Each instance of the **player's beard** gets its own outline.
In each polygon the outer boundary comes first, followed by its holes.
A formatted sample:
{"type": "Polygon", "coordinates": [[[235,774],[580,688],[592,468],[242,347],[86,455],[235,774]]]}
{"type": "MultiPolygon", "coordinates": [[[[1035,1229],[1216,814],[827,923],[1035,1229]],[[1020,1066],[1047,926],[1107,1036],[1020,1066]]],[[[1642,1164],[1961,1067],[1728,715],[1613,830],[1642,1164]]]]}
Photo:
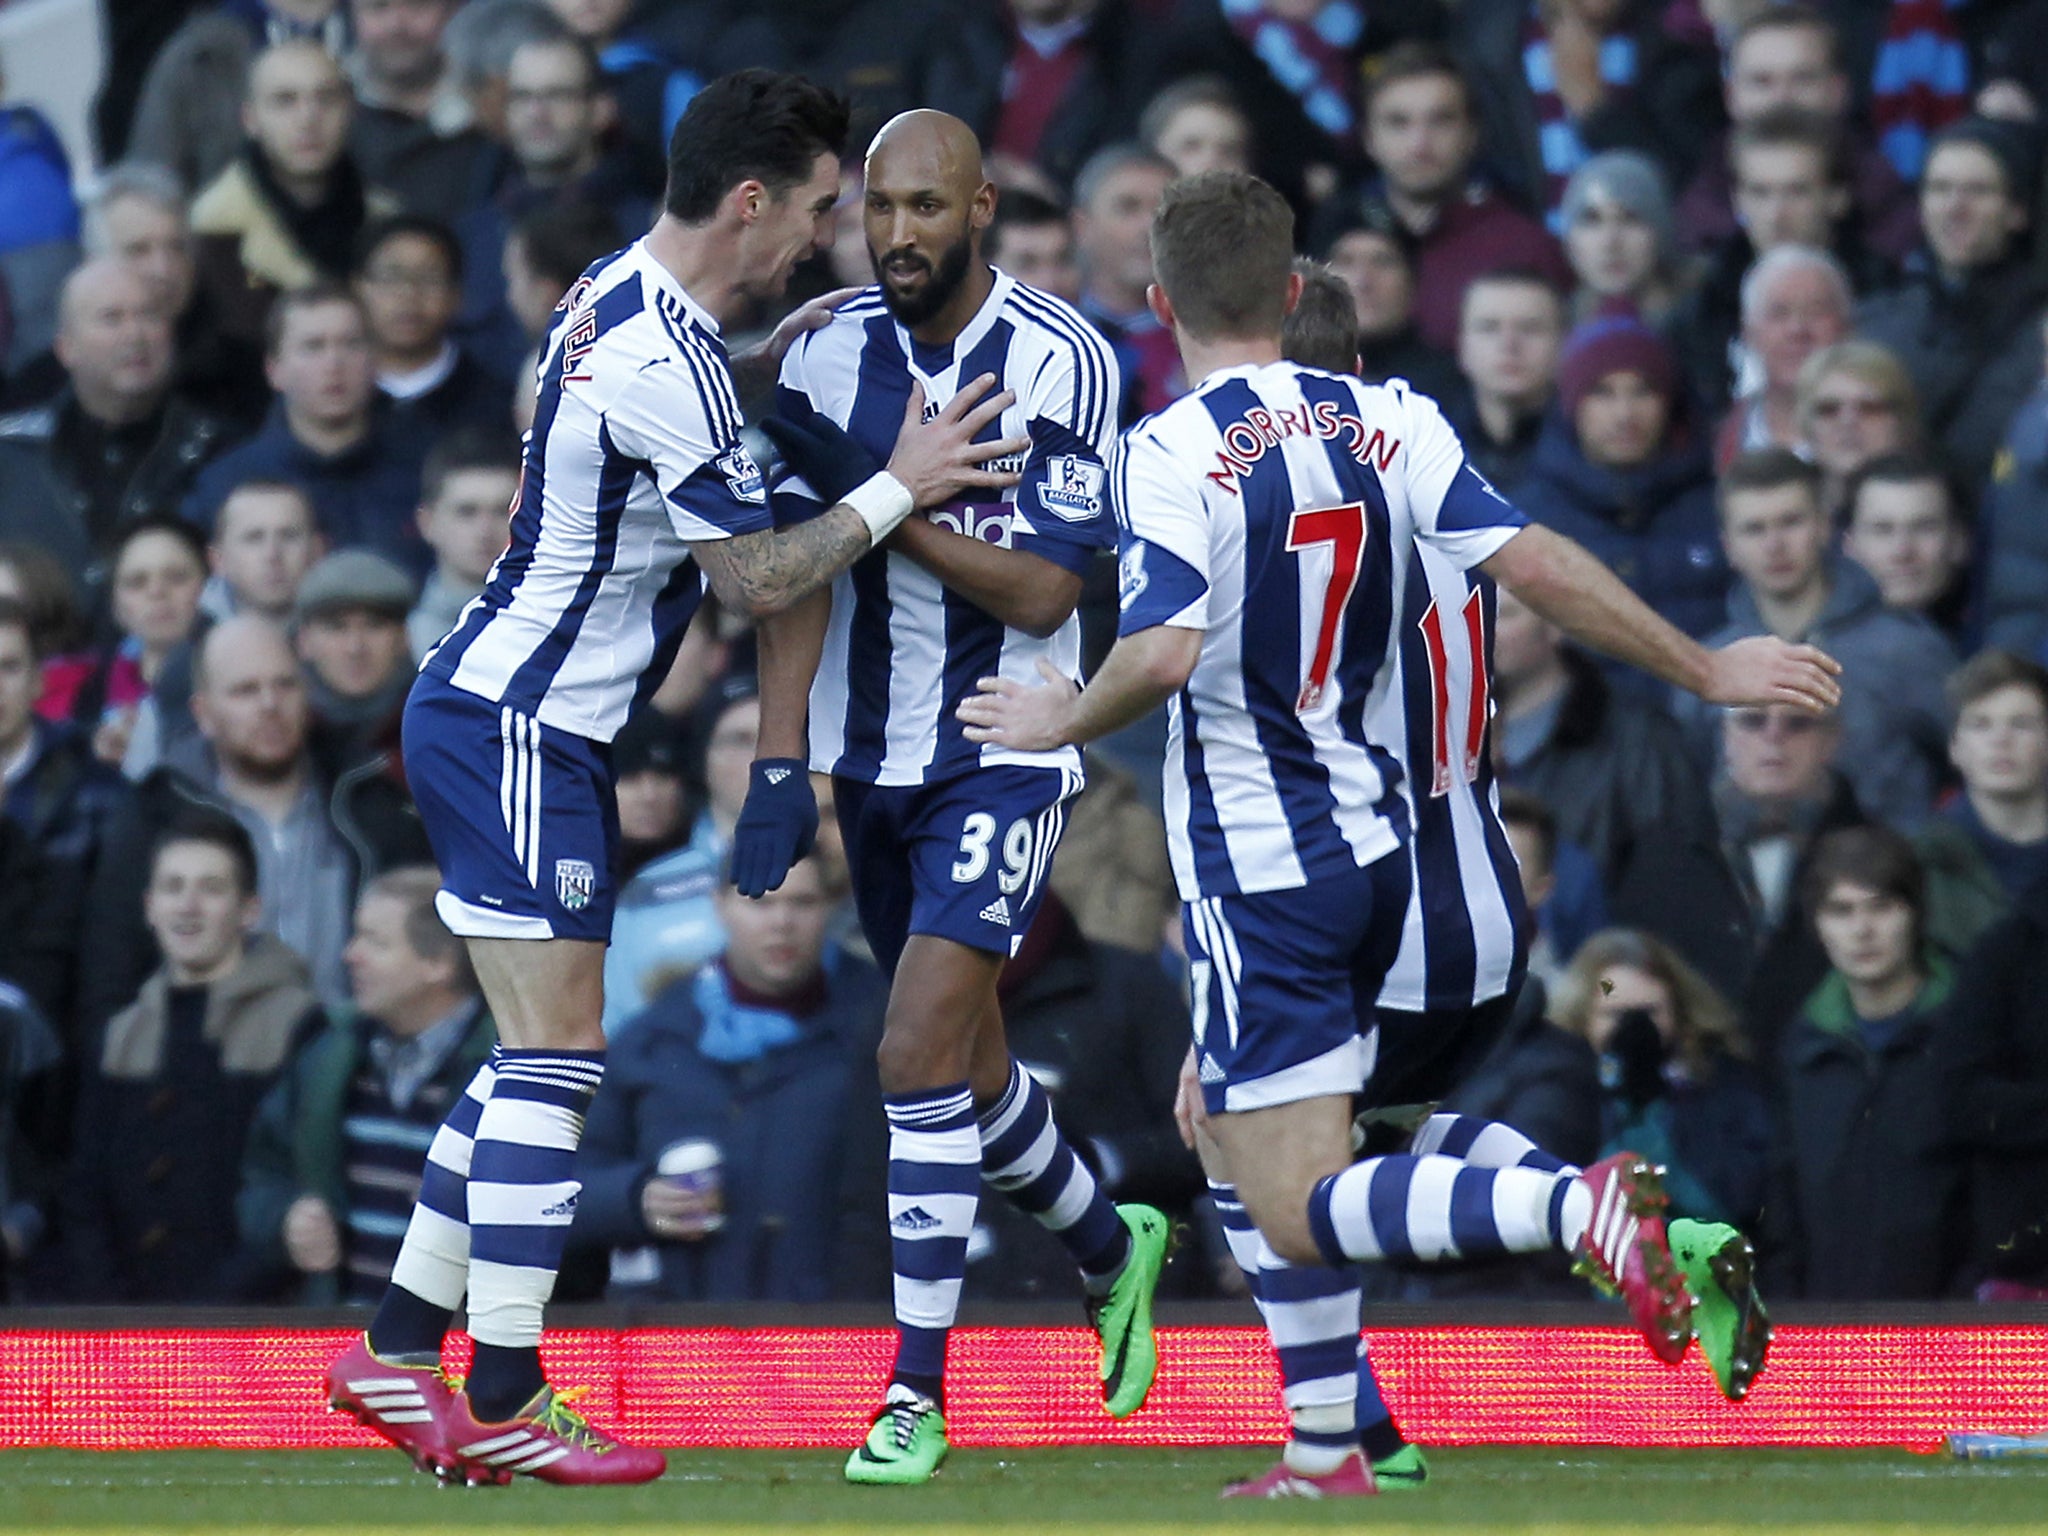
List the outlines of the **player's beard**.
{"type": "Polygon", "coordinates": [[[921,255],[905,251],[890,251],[877,258],[871,257],[884,300],[894,317],[905,326],[913,328],[928,322],[944,310],[966,281],[972,256],[971,242],[964,237],[946,250],[935,265],[921,255]],[[885,270],[888,263],[906,256],[923,264],[929,274],[921,291],[910,295],[899,294],[889,283],[885,270]]]}

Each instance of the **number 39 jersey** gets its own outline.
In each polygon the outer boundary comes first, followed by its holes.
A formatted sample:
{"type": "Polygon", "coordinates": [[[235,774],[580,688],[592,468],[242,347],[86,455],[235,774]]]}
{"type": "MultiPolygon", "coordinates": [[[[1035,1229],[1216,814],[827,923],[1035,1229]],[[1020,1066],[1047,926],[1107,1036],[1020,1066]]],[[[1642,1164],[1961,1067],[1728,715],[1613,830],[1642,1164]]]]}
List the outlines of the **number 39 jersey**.
{"type": "Polygon", "coordinates": [[[1205,631],[1197,667],[1170,705],[1165,795],[1170,853],[1183,900],[1295,888],[1369,863],[1399,848],[1411,826],[1400,788],[1405,741],[1386,737],[1384,703],[1395,683],[1395,635],[1418,539],[1463,571],[1490,557],[1527,522],[1474,471],[1436,406],[1398,381],[1376,386],[1288,363],[1221,369],[1182,400],[1131,428],[1111,461],[1111,497],[1121,533],[1121,633],[1164,625],[1205,631]]]}
{"type": "Polygon", "coordinates": [[[1413,835],[1408,849],[1414,876],[1399,949],[1378,997],[1380,1007],[1405,1012],[1468,1009],[1506,994],[1526,969],[1520,875],[1498,811],[1498,793],[1489,757],[1491,648],[1497,593],[1494,583],[1477,571],[1463,571],[1425,542],[1412,550],[1397,641],[1397,678],[1368,729],[1375,739],[1403,744],[1402,763],[1410,793],[1413,835]]]}

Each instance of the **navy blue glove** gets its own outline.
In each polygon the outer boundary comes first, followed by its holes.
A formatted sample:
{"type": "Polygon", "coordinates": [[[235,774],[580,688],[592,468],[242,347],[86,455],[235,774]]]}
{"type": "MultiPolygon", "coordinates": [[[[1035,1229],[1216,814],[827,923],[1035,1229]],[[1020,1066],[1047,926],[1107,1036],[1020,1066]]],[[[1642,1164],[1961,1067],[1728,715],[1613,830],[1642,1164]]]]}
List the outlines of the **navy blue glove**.
{"type": "Polygon", "coordinates": [[[761,431],[774,443],[786,464],[815,491],[827,507],[836,503],[885,467],[864,445],[822,415],[814,412],[803,422],[773,415],[761,423],[761,431]]]}
{"type": "Polygon", "coordinates": [[[815,843],[819,817],[806,763],[798,759],[759,759],[752,764],[749,789],[735,828],[730,864],[732,883],[743,896],[759,897],[780,887],[792,865],[808,855],[815,843]]]}

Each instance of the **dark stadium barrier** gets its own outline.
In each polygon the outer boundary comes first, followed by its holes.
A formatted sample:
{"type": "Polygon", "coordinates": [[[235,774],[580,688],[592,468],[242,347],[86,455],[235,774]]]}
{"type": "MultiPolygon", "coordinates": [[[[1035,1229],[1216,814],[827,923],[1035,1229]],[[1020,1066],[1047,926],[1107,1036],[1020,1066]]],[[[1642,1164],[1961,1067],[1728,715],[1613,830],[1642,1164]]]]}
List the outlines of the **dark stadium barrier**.
{"type": "MultiPolygon", "coordinates": [[[[1722,1401],[1696,1351],[1676,1369],[1658,1364],[1633,1332],[1609,1326],[1394,1326],[1370,1332],[1385,1392],[1412,1438],[1427,1444],[1513,1443],[1675,1447],[1761,1445],[1932,1447],[1947,1430],[2048,1430],[2048,1329],[2037,1323],[1910,1325],[1782,1326],[1770,1369],[1742,1405],[1722,1401]]],[[[322,1406],[317,1381],[349,1335],[340,1327],[36,1328],[0,1325],[0,1445],[106,1449],[363,1447],[377,1442],[322,1406]]],[[[888,1365],[891,1335],[877,1327],[573,1327],[550,1333],[545,1351],[555,1380],[588,1386],[591,1415],[627,1437],[663,1446],[842,1447],[859,1439],[888,1365]]],[[[1275,1442],[1285,1433],[1270,1350],[1258,1329],[1237,1325],[1165,1327],[1160,1378],[1148,1407],[1123,1425],[1101,1414],[1092,1336],[1078,1327],[966,1327],[954,1337],[948,1427],[957,1446],[1072,1444],[1176,1445],[1275,1442]]]]}

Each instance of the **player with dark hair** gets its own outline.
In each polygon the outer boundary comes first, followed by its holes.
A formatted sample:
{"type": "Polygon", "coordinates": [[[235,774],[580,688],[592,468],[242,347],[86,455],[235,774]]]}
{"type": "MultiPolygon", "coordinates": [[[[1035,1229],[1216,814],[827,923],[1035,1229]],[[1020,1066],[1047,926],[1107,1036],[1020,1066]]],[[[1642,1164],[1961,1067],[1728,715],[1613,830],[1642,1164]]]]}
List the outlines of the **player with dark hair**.
{"type": "MultiPolygon", "coordinates": [[[[1414,552],[1424,548],[1463,575],[1482,570],[1575,637],[1720,703],[1763,701],[1823,710],[1838,697],[1832,661],[1813,649],[1761,638],[1709,652],[1657,617],[1581,547],[1528,521],[1473,471],[1435,406],[1397,382],[1373,387],[1283,361],[1281,327],[1302,283],[1291,271],[1293,220],[1279,194],[1250,176],[1209,172],[1169,187],[1153,223],[1154,314],[1175,333],[1194,390],[1120,443],[1109,478],[1122,541],[1122,636],[1088,686],[987,677],[959,711],[970,741],[1036,752],[1095,739],[1171,699],[1165,805],[1193,981],[1195,1042],[1182,1085],[1189,1130],[1208,1137],[1261,1240],[1257,1262],[1271,1292],[1303,1270],[1396,1258],[1426,1262],[1565,1250],[1597,1284],[1621,1293],[1654,1352],[1675,1362],[1692,1341],[1692,1302],[1665,1236],[1663,1191],[1645,1158],[1620,1152],[1583,1171],[1478,1144],[1449,1155],[1451,1125],[1435,1150],[1351,1157],[1354,1098],[1416,1057],[1384,1039],[1383,992],[1403,949],[1415,867],[1405,847],[1456,779],[1478,780],[1487,719],[1479,708],[1437,712],[1428,703],[1451,682],[1408,678],[1414,552]],[[1427,761],[1431,780],[1402,788],[1407,760],[1427,761]]],[[[1341,1379],[1267,1475],[1230,1491],[1241,1496],[1364,1494],[1375,1489],[1341,1379]]],[[[1416,987],[1457,1004],[1418,1049],[1453,1055],[1493,968],[1519,968],[1517,936],[1504,929],[1500,943],[1416,987]]],[[[1483,657],[1483,603],[1423,611],[1425,648],[1465,631],[1468,667],[1483,657]]],[[[1467,887],[1477,912],[1513,906],[1490,860],[1467,887]]]]}
{"type": "MultiPolygon", "coordinates": [[[[483,593],[426,658],[405,709],[407,773],[443,878],[436,910],[467,946],[502,1041],[432,1142],[419,1202],[371,1329],[328,1371],[328,1398],[443,1478],[501,1482],[521,1473],[560,1483],[632,1483],[661,1475],[665,1459],[602,1434],[545,1382],[538,1350],[543,1314],[578,1198],[574,1161],[584,1114],[603,1072],[602,973],[613,905],[618,830],[608,743],[668,668],[707,586],[729,610],[760,617],[789,605],[889,535],[916,507],[938,505],[966,489],[1000,490],[1016,477],[986,462],[1019,452],[1022,441],[973,441],[1010,400],[972,387],[929,423],[903,411],[889,461],[810,523],[774,528],[761,475],[738,436],[741,421],[719,319],[781,292],[793,266],[826,242],[846,124],[844,104],[803,80],[756,69],[715,81],[693,100],[675,131],[672,207],[645,237],[585,271],[566,297],[539,364],[538,405],[507,549],[483,593]],[[476,1362],[459,1388],[439,1373],[441,1342],[464,1295],[476,1362]]],[[[767,345],[783,348],[808,320],[802,313],[767,345]]]]}
{"type": "Polygon", "coordinates": [[[807,769],[829,773],[864,932],[893,985],[877,1063],[891,1135],[888,1195],[898,1347],[881,1412],[845,1467],[851,1482],[924,1483],[946,1455],[943,1371],[981,1185],[1000,1191],[1060,1238],[1079,1268],[1101,1340],[1104,1407],[1123,1418],[1142,1405],[1157,1368],[1149,1312],[1166,1246],[1166,1219],[1150,1206],[1113,1206],[1052,1121],[1049,1097],[1008,1051],[996,982],[1031,925],[1083,766],[1073,749],[1018,753],[969,743],[952,713],[974,677],[994,668],[1013,678],[1078,674],[1081,574],[1113,537],[1104,497],[1104,456],[1114,438],[1119,388],[1114,354],[1072,307],[989,266],[981,247],[997,199],[973,131],[948,114],[914,110],[885,124],[867,153],[864,223],[877,281],[788,354],[771,431],[796,475],[776,487],[779,518],[835,497],[879,462],[903,409],[952,399],[985,369],[1011,384],[1016,398],[1000,425],[1022,445],[1016,494],[967,497],[904,523],[888,548],[859,561],[832,589],[761,627],[761,725],[751,787],[734,837],[734,879],[748,895],[776,887],[817,826],[807,769]]]}

